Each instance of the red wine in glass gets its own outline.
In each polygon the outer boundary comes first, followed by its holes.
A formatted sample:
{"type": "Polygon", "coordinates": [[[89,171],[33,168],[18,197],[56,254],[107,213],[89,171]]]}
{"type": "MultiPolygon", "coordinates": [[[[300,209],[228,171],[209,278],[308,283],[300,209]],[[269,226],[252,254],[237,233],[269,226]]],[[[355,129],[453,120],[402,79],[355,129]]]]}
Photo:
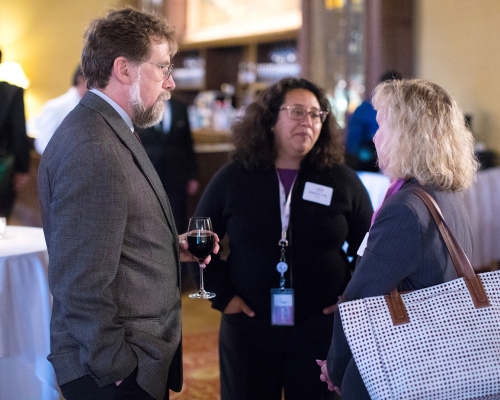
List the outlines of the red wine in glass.
{"type": "Polygon", "coordinates": [[[207,257],[211,254],[214,246],[214,237],[213,232],[207,231],[194,231],[193,233],[189,232],[188,233],[187,241],[189,246],[189,251],[198,259],[200,263],[207,257]]]}
{"type": "Polygon", "coordinates": [[[210,255],[214,246],[214,235],[212,229],[210,217],[194,217],[189,219],[188,234],[187,239],[190,253],[194,255],[198,260],[200,271],[200,288],[198,292],[189,295],[190,298],[209,299],[215,297],[215,293],[204,291],[203,271],[205,267],[204,259],[210,255]]]}

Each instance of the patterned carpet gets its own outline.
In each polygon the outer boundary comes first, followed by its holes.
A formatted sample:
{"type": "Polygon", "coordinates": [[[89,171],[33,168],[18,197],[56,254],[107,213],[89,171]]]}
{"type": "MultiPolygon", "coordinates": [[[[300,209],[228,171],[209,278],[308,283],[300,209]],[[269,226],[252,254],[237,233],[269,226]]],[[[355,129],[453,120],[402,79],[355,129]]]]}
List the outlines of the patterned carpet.
{"type": "Polygon", "coordinates": [[[170,400],[220,400],[218,353],[218,336],[220,313],[210,308],[210,302],[205,300],[189,299],[186,295],[183,299],[183,355],[184,377],[183,389],[180,393],[170,392],[170,400]]]}

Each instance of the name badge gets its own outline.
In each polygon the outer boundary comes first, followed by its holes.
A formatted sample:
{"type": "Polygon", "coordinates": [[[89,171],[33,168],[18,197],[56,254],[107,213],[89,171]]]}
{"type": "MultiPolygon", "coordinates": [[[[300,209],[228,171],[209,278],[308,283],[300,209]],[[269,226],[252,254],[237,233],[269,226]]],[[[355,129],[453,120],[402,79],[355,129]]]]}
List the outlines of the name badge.
{"type": "Polygon", "coordinates": [[[294,292],[293,288],[276,288],[271,290],[271,321],[272,325],[290,326],[294,326],[294,292]]]}
{"type": "Polygon", "coordinates": [[[333,192],[333,188],[317,184],[310,182],[306,182],[305,185],[302,199],[309,201],[317,203],[328,206],[332,203],[331,202],[333,192]]]}
{"type": "Polygon", "coordinates": [[[357,255],[362,256],[363,256],[365,249],[367,245],[367,241],[369,236],[369,232],[367,232],[360,246],[357,251],[357,255]]]}

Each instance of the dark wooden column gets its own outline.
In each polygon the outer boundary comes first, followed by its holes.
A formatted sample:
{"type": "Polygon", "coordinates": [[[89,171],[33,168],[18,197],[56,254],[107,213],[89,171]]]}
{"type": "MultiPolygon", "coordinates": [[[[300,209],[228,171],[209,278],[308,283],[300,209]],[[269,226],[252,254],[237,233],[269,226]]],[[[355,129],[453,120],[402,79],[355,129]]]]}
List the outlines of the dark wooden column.
{"type": "Polygon", "coordinates": [[[365,41],[365,52],[366,56],[365,75],[365,85],[367,94],[371,93],[378,82],[384,68],[382,64],[382,28],[381,23],[382,19],[381,14],[381,4],[383,0],[369,0],[365,5],[365,26],[366,30],[364,35],[365,41]]]}
{"type": "Polygon", "coordinates": [[[311,38],[313,29],[311,5],[311,0],[301,0],[302,8],[302,26],[299,32],[297,50],[298,60],[301,66],[301,76],[307,79],[311,79],[311,64],[310,60],[312,51],[311,50],[312,42],[311,38]]]}
{"type": "Polygon", "coordinates": [[[169,22],[176,27],[176,36],[178,40],[183,37],[185,33],[187,21],[187,0],[163,0],[164,4],[165,14],[169,22]]]}
{"type": "Polygon", "coordinates": [[[414,23],[413,19],[414,13],[414,0],[365,0],[366,22],[366,85],[367,93],[371,93],[378,82],[381,75],[386,71],[390,69],[398,71],[405,77],[413,77],[414,71],[414,23]]]}

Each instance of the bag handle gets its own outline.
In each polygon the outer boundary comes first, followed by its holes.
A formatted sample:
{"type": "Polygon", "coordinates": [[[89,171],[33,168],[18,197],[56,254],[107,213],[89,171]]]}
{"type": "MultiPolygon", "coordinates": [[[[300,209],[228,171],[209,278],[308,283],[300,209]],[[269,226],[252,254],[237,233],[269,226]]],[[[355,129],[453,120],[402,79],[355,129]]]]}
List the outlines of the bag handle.
{"type": "MultiPolygon", "coordinates": [[[[424,203],[428,209],[436,223],[452,259],[456,271],[459,278],[463,278],[471,296],[475,308],[481,308],[490,306],[483,284],[478,275],[476,275],[466,255],[458,242],[448,227],[438,205],[432,197],[424,190],[420,188],[412,188],[412,190],[424,203]]],[[[396,288],[395,287],[385,298],[389,308],[394,325],[401,325],[409,322],[409,320],[404,303],[396,288]]]]}

